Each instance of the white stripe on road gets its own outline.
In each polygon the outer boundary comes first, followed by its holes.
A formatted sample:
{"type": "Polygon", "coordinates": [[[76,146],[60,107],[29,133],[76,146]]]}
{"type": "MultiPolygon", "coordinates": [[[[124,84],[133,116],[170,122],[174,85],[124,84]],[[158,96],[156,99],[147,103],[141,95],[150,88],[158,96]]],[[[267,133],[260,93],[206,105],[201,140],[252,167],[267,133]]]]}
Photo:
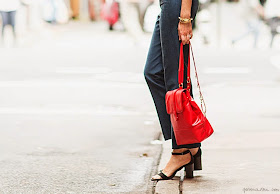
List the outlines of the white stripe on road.
{"type": "Polygon", "coordinates": [[[280,56],[272,56],[270,59],[271,64],[280,70],[280,56]]]}
{"type": "Polygon", "coordinates": [[[140,112],[132,111],[125,110],[121,108],[101,108],[93,109],[95,108],[89,109],[81,109],[77,108],[65,109],[52,108],[54,109],[48,108],[22,108],[0,107],[0,114],[38,114],[42,115],[43,114],[58,115],[56,114],[63,115],[82,115],[84,114],[98,116],[138,116],[142,114],[140,112]]]}
{"type": "Polygon", "coordinates": [[[105,74],[111,72],[111,70],[110,68],[102,67],[97,68],[85,67],[60,67],[56,69],[56,73],[67,74],[105,74]]]}
{"type": "Polygon", "coordinates": [[[212,67],[210,68],[205,68],[201,71],[203,71],[203,73],[208,74],[247,74],[251,72],[252,70],[250,68],[246,67],[212,67]]]}
{"type": "Polygon", "coordinates": [[[15,81],[0,81],[0,87],[43,87],[41,86],[48,87],[105,87],[105,86],[109,87],[134,88],[145,87],[145,86],[144,82],[139,83],[135,82],[136,83],[124,82],[117,82],[105,81],[107,80],[102,81],[92,80],[84,81],[76,80],[78,81],[70,80],[42,80],[37,80],[33,79],[35,80],[15,81]]]}

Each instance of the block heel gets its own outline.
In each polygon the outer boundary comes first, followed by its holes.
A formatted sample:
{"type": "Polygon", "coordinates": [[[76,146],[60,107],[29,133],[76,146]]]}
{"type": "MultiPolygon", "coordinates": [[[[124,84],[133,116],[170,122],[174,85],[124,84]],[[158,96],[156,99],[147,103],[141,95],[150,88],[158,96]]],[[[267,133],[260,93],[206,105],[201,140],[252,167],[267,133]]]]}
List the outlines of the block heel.
{"type": "Polygon", "coordinates": [[[201,157],[202,153],[200,146],[199,149],[197,153],[193,156],[194,158],[194,170],[202,170],[202,161],[201,157]]]}
{"type": "Polygon", "coordinates": [[[185,177],[188,178],[193,178],[194,176],[193,175],[194,167],[194,163],[190,164],[185,166],[185,174],[186,172],[185,177]]]}
{"type": "Polygon", "coordinates": [[[202,170],[201,156],[197,156],[199,157],[195,157],[194,160],[194,170],[202,170]]]}

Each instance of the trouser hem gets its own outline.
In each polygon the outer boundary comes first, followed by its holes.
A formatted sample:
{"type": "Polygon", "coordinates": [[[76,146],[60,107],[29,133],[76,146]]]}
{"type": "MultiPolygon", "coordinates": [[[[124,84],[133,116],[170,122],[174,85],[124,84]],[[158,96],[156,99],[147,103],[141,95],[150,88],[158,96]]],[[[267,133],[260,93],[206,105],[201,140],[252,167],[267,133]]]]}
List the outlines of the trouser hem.
{"type": "MultiPolygon", "coordinates": [[[[201,143],[188,144],[180,145],[174,145],[173,141],[172,144],[172,149],[176,149],[187,148],[194,148],[201,147],[201,143]]],[[[164,140],[167,141],[168,140],[172,140],[172,138],[170,137],[165,137],[164,135],[164,140]]]]}
{"type": "Polygon", "coordinates": [[[194,148],[201,147],[201,143],[196,143],[192,144],[188,144],[182,145],[172,146],[172,149],[176,149],[187,148],[194,148]]]}

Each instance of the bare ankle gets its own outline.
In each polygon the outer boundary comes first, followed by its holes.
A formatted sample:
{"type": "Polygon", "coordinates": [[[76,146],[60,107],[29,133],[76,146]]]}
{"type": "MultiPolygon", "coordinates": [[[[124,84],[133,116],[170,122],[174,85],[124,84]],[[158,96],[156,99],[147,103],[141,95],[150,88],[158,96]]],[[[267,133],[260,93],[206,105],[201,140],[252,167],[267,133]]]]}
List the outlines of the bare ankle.
{"type": "Polygon", "coordinates": [[[185,151],[189,149],[185,148],[181,148],[179,149],[173,149],[173,153],[180,153],[185,151]]]}
{"type": "Polygon", "coordinates": [[[192,155],[196,154],[199,148],[200,147],[198,147],[189,149],[191,151],[192,155]]]}

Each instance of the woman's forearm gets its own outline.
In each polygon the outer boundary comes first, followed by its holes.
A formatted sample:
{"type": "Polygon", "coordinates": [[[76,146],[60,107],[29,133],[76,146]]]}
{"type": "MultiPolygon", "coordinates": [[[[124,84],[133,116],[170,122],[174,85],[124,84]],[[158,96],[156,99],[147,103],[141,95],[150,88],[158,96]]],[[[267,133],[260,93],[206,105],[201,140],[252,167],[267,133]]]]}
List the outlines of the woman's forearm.
{"type": "Polygon", "coordinates": [[[192,4],[192,0],[181,0],[181,10],[180,17],[185,18],[190,18],[191,16],[191,10],[192,4]]]}
{"type": "Polygon", "coordinates": [[[192,0],[181,0],[181,4],[180,21],[178,25],[178,30],[179,40],[181,40],[184,45],[187,44],[189,44],[190,40],[191,39],[193,35],[192,30],[191,15],[192,0]]]}

